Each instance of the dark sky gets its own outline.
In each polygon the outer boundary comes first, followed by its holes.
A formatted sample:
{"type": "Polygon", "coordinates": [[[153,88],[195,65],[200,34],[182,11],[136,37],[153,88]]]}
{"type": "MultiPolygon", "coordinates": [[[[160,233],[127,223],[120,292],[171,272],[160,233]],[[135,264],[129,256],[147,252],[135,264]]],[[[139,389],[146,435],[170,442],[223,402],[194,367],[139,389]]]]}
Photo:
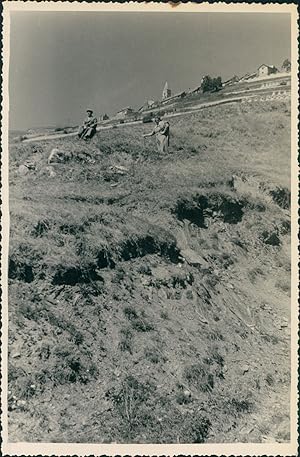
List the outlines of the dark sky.
{"type": "Polygon", "coordinates": [[[146,99],[159,99],[166,79],[173,93],[197,86],[204,74],[221,75],[224,80],[235,74],[240,76],[264,63],[280,66],[285,58],[290,58],[290,14],[279,13],[157,13],[100,12],[11,12],[9,93],[10,97],[10,129],[23,129],[38,126],[78,124],[85,114],[86,107],[94,108],[96,116],[104,113],[113,114],[120,108],[129,105],[139,108],[146,99]]]}

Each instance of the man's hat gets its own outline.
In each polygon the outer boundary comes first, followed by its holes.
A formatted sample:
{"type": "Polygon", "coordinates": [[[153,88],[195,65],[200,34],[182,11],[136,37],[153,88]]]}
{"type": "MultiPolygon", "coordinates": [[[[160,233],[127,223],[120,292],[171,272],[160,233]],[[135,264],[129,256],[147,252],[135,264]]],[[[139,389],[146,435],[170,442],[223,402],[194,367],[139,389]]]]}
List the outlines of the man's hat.
{"type": "Polygon", "coordinates": [[[93,110],[89,108],[89,109],[86,110],[86,112],[90,112],[93,113],[93,110]]]}

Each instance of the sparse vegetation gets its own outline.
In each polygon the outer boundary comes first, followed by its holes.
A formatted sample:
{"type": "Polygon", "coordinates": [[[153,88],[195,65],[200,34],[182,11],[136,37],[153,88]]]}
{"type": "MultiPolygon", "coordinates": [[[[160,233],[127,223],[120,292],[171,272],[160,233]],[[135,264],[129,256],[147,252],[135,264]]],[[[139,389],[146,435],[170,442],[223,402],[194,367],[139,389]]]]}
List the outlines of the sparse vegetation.
{"type": "MultiPolygon", "coordinates": [[[[288,319],[290,252],[289,190],[290,108],[286,100],[269,103],[229,104],[170,119],[171,131],[170,155],[160,157],[151,138],[144,144],[142,137],[152,126],[142,124],[103,131],[88,143],[69,137],[32,143],[13,142],[10,146],[9,356],[9,376],[10,432],[12,441],[73,441],[84,440],[92,442],[179,443],[230,442],[243,438],[242,426],[245,420],[252,426],[256,412],[272,434],[271,404],[273,396],[280,394],[279,415],[288,412],[288,377],[289,349],[286,334],[288,322],[277,324],[276,315],[288,319]],[[72,152],[72,158],[66,163],[47,165],[47,158],[54,147],[72,152]],[[248,189],[234,188],[232,175],[250,177],[248,189]],[[28,160],[35,160],[35,167],[24,176],[19,173],[19,166],[28,160]],[[265,186],[250,187],[253,176],[265,186]],[[116,172],[116,165],[124,168],[116,172]]],[[[284,429],[279,436],[287,437],[284,429]]]]}
{"type": "Polygon", "coordinates": [[[153,364],[164,363],[166,360],[165,356],[163,355],[161,351],[156,348],[146,348],[145,351],[145,355],[146,359],[153,363],[153,364]]]}
{"type": "Polygon", "coordinates": [[[133,336],[132,331],[128,328],[122,328],[120,332],[121,336],[120,342],[119,343],[119,347],[122,352],[128,351],[131,355],[133,351],[133,336]]]}

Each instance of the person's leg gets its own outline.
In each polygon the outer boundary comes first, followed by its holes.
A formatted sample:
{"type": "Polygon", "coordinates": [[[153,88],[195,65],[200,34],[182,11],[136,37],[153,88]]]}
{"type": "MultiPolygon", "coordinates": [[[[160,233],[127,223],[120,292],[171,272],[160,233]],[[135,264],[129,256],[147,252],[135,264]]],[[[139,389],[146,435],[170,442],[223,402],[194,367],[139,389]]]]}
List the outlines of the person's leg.
{"type": "Polygon", "coordinates": [[[159,153],[163,153],[164,151],[164,136],[162,135],[158,135],[157,137],[158,147],[158,151],[159,153]]]}
{"type": "Polygon", "coordinates": [[[166,136],[164,136],[163,143],[163,151],[164,153],[168,153],[168,137],[166,136]]]}
{"type": "Polygon", "coordinates": [[[78,133],[78,137],[81,138],[83,134],[84,130],[84,127],[82,126],[80,126],[78,133]]]}
{"type": "Polygon", "coordinates": [[[90,129],[89,128],[85,129],[85,130],[82,136],[82,139],[87,140],[89,136],[89,131],[90,129]]]}
{"type": "Polygon", "coordinates": [[[93,137],[94,133],[94,129],[92,128],[88,128],[84,136],[84,139],[87,140],[91,139],[93,137]]]}
{"type": "Polygon", "coordinates": [[[96,133],[96,127],[92,127],[91,132],[90,138],[93,138],[96,133]]]}

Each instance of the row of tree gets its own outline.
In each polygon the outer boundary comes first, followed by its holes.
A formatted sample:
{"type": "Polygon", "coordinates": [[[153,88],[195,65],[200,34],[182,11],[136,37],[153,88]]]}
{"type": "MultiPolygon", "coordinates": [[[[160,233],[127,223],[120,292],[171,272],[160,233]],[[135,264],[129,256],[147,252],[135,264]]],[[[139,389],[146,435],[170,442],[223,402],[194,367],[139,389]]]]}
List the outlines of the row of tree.
{"type": "Polygon", "coordinates": [[[291,70],[291,63],[289,59],[285,59],[282,65],[282,70],[288,72],[292,71],[291,70]]]}
{"type": "MultiPolygon", "coordinates": [[[[207,75],[202,78],[201,85],[201,89],[203,93],[208,92],[214,92],[219,91],[222,87],[222,78],[219,76],[215,78],[208,75],[207,75]]],[[[283,62],[282,67],[282,71],[289,72],[291,71],[291,63],[289,59],[285,59],[283,62]]]]}
{"type": "Polygon", "coordinates": [[[201,83],[201,89],[203,93],[206,92],[214,92],[219,91],[222,87],[222,80],[221,76],[216,77],[218,78],[213,78],[208,75],[207,75],[203,77],[201,83]]]}

